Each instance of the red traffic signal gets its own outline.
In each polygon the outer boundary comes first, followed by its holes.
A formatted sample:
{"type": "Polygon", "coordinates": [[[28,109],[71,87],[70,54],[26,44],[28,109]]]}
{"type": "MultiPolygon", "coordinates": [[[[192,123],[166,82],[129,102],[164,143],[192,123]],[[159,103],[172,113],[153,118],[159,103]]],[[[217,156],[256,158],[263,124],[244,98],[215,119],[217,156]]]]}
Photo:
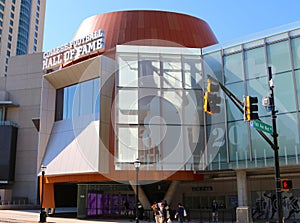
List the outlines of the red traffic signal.
{"type": "Polygon", "coordinates": [[[281,179],[281,189],[284,191],[289,191],[287,190],[292,189],[292,180],[285,179],[281,179]]]}

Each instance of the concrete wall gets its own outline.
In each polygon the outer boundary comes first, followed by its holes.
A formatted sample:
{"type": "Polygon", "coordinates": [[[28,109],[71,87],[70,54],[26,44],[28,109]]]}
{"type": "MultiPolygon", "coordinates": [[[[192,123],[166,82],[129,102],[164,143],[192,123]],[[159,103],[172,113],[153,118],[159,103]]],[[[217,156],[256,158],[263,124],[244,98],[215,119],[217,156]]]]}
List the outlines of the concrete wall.
{"type": "Polygon", "coordinates": [[[8,93],[8,99],[21,106],[14,108],[9,108],[7,118],[7,120],[17,123],[19,129],[17,143],[16,162],[15,181],[12,188],[13,189],[12,198],[21,197],[28,198],[28,201],[35,204],[37,200],[37,166],[38,132],[33,123],[32,118],[40,117],[40,110],[41,92],[43,71],[41,67],[42,61],[42,53],[13,57],[10,59],[6,85],[6,90],[8,93]]]}

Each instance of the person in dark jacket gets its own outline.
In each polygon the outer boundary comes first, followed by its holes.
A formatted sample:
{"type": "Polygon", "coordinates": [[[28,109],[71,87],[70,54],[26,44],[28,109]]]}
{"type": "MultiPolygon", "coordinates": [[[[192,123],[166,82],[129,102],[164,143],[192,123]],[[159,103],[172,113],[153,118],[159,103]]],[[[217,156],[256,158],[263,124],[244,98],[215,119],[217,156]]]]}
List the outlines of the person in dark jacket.
{"type": "Polygon", "coordinates": [[[184,219],[184,216],[185,210],[182,204],[180,203],[178,203],[177,211],[176,212],[175,216],[178,220],[180,223],[182,223],[184,219]]]}

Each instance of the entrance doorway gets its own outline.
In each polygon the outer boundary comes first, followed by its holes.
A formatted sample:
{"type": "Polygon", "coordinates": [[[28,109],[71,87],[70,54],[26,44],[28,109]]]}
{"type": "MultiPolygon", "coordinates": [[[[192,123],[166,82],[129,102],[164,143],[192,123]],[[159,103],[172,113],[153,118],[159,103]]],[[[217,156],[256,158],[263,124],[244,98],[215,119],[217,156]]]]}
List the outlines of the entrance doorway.
{"type": "Polygon", "coordinates": [[[94,216],[130,216],[134,214],[134,201],[135,203],[134,195],[132,194],[117,193],[115,192],[112,194],[108,194],[101,192],[90,192],[92,191],[88,192],[87,205],[87,217],[94,216]]]}
{"type": "Polygon", "coordinates": [[[77,218],[97,217],[120,217],[129,218],[134,216],[135,206],[135,196],[133,190],[128,185],[114,184],[79,184],[78,187],[78,201],[77,205],[78,209],[77,218]]]}

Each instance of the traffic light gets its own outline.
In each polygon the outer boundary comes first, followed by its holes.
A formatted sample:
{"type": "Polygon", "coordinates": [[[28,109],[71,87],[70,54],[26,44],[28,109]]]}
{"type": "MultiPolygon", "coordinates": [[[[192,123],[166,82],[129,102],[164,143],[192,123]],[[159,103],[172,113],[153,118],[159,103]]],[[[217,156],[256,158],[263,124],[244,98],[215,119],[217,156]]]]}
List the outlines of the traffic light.
{"type": "Polygon", "coordinates": [[[286,179],[281,179],[281,191],[290,191],[288,190],[292,189],[292,180],[286,179]]]}
{"type": "Polygon", "coordinates": [[[258,111],[258,107],[257,102],[258,104],[258,98],[256,97],[247,96],[245,97],[244,108],[244,119],[245,121],[249,121],[260,118],[259,117],[257,111],[258,111]]]}
{"type": "Polygon", "coordinates": [[[221,98],[217,93],[219,90],[219,85],[215,84],[212,83],[210,79],[208,79],[207,91],[205,92],[204,97],[204,111],[209,114],[218,113],[220,112],[220,106],[221,98]]]}

